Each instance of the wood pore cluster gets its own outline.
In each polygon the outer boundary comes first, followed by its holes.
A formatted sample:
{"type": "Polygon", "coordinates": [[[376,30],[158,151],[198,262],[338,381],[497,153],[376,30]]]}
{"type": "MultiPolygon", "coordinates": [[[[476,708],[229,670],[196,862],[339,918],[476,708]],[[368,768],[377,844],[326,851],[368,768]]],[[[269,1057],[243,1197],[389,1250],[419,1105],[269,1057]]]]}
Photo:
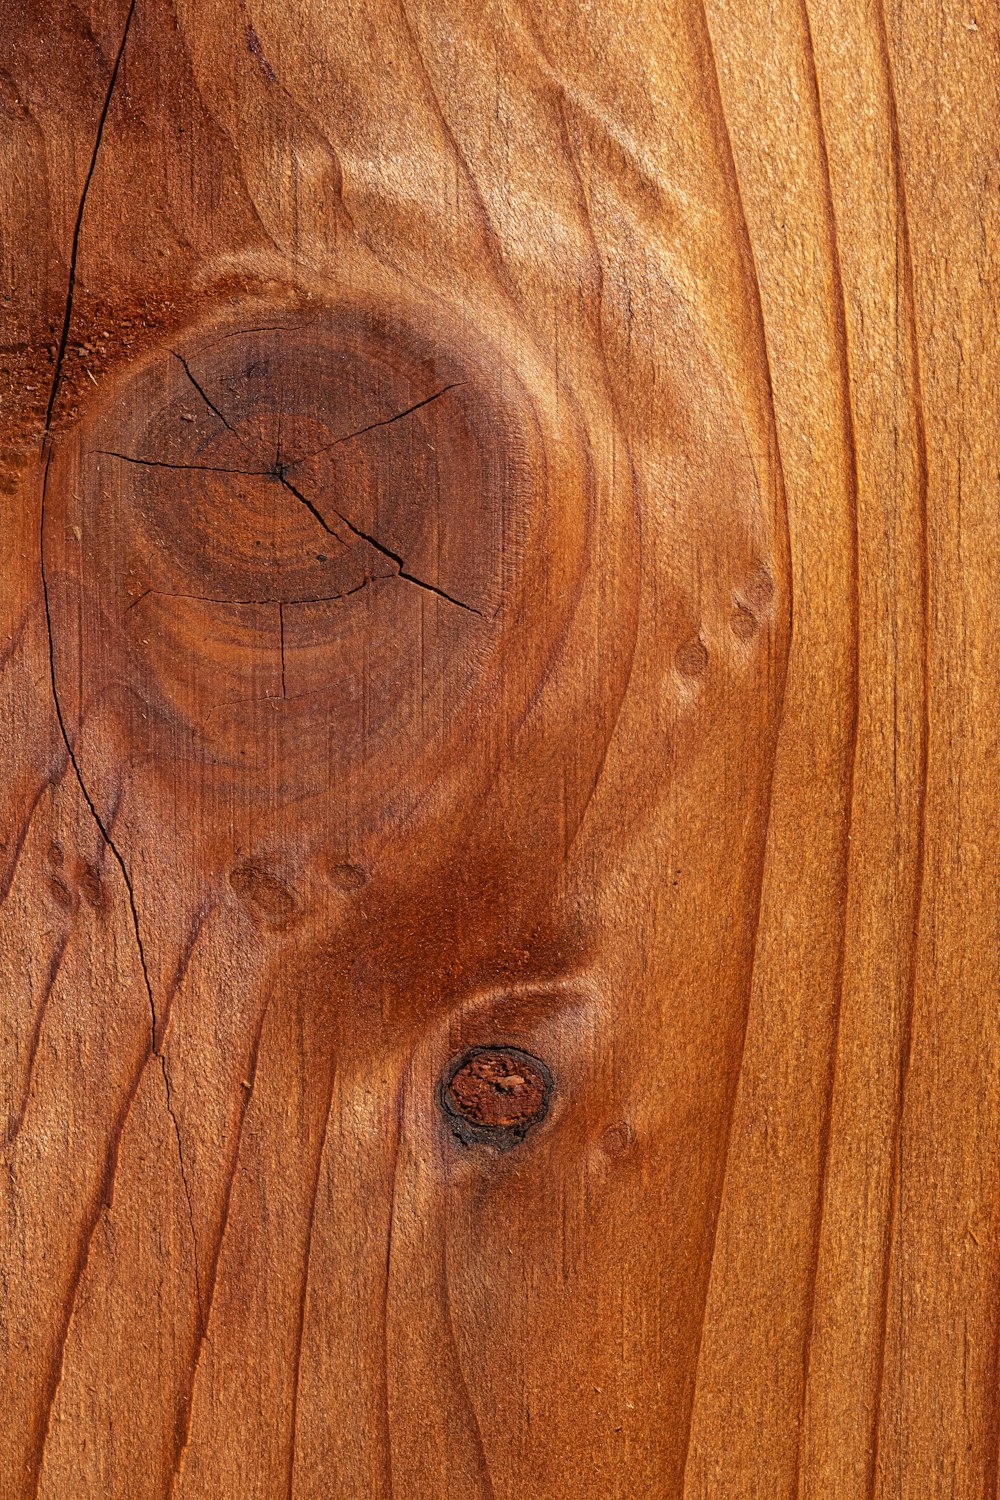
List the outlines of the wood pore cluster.
{"type": "Polygon", "coordinates": [[[1000,1049],[997,817],[999,504],[997,256],[1000,17],[970,0],[331,0],[0,0],[0,1500],[927,1500],[997,1495],[1000,1049]]]}

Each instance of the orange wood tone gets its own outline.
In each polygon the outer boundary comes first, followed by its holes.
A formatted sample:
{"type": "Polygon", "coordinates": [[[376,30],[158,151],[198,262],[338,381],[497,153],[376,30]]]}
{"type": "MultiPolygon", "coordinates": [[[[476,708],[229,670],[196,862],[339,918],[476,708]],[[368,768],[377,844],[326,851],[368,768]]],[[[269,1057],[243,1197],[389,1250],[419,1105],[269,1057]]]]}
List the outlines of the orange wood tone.
{"type": "Polygon", "coordinates": [[[997,898],[1000,17],[970,0],[558,0],[102,0],[0,2],[0,558],[0,1142],[0,1500],[972,1500],[998,1490],[1000,909],[997,898]]]}

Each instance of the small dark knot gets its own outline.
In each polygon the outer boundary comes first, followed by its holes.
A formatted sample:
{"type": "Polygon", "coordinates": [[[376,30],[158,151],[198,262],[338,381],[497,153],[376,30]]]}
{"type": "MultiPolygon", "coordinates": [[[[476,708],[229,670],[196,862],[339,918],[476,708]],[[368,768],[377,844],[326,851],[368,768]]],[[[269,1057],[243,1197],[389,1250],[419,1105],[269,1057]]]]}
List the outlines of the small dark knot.
{"type": "Polygon", "coordinates": [[[472,1048],[453,1061],[445,1072],[440,1088],[440,1102],[450,1120],[453,1133],[465,1144],[484,1143],[501,1150],[507,1150],[520,1143],[529,1129],[544,1118],[548,1110],[553,1084],[551,1074],[541,1060],[517,1048],[491,1046],[472,1048]]]}

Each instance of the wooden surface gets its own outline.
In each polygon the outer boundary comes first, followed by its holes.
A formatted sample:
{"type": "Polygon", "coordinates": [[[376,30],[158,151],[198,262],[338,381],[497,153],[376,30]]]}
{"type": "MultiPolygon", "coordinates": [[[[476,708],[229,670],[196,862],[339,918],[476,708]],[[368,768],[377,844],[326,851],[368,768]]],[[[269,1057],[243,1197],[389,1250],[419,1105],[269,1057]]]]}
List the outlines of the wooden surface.
{"type": "Polygon", "coordinates": [[[1000,1027],[996,835],[998,640],[997,11],[949,0],[575,0],[369,0],[288,6],[269,0],[3,0],[0,33],[0,477],[2,501],[0,1193],[0,1496],[577,1500],[995,1497],[998,1455],[1000,1027]]]}

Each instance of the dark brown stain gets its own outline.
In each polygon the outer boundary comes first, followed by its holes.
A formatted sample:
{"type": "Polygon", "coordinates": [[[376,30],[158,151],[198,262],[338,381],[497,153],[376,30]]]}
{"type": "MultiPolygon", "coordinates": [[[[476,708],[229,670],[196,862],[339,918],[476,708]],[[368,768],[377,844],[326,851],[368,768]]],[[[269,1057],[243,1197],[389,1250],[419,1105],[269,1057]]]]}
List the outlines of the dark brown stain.
{"type": "Polygon", "coordinates": [[[252,22],[247,22],[245,29],[246,42],[248,50],[256,59],[264,75],[270,83],[276,82],[276,74],[265,54],[261,42],[252,22]]]}

